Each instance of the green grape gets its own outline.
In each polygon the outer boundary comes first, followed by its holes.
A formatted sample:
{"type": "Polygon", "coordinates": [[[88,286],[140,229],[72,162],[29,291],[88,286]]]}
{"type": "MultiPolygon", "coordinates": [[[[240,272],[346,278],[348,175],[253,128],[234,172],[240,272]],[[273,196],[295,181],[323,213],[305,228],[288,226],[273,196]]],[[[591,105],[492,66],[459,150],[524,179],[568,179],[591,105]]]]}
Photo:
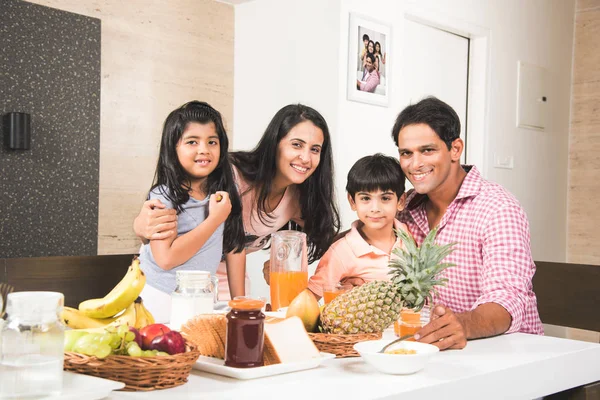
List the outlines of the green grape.
{"type": "Polygon", "coordinates": [[[167,352],[158,351],[156,355],[159,356],[168,356],[171,354],[165,353],[167,352]]]}
{"type": "Polygon", "coordinates": [[[99,344],[97,349],[95,353],[93,354],[98,358],[105,358],[110,355],[112,351],[111,347],[107,344],[99,344]]]}
{"type": "Polygon", "coordinates": [[[73,351],[74,346],[77,341],[83,336],[87,335],[88,333],[89,332],[82,331],[70,330],[66,330],[64,333],[64,351],[73,351]]]}
{"type": "Polygon", "coordinates": [[[87,354],[89,355],[87,352],[90,346],[94,343],[96,336],[97,335],[93,333],[89,333],[81,336],[75,343],[72,348],[73,351],[79,353],[83,354],[87,354]]]}
{"type": "Polygon", "coordinates": [[[154,357],[156,354],[151,350],[143,350],[141,356],[144,357],[154,357]]]}
{"type": "Polygon", "coordinates": [[[110,333],[115,333],[117,332],[117,328],[116,327],[111,325],[106,328],[106,331],[110,333]]]}
{"type": "Polygon", "coordinates": [[[135,333],[130,331],[127,331],[127,332],[124,337],[124,338],[126,342],[130,342],[134,340],[135,338],[135,333]]]}
{"type": "Polygon", "coordinates": [[[109,344],[112,349],[118,349],[121,345],[121,338],[116,333],[112,333],[114,334],[111,334],[111,341],[109,344]]]}
{"type": "Polygon", "coordinates": [[[142,351],[138,344],[135,342],[129,342],[127,345],[127,352],[130,356],[134,357],[138,357],[142,356],[142,351]]]}
{"type": "Polygon", "coordinates": [[[122,338],[124,338],[127,332],[128,333],[129,331],[129,327],[126,325],[120,325],[117,330],[118,335],[122,338]]]}
{"type": "Polygon", "coordinates": [[[102,334],[97,340],[98,345],[99,344],[103,344],[110,345],[113,339],[113,334],[107,332],[107,333],[102,334]]]}

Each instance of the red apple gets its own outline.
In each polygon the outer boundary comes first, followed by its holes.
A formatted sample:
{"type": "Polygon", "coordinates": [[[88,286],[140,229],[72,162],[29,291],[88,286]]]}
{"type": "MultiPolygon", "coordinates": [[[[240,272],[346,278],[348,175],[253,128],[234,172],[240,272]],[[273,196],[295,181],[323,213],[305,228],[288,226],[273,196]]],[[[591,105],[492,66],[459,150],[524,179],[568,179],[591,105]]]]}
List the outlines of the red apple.
{"type": "Polygon", "coordinates": [[[168,354],[172,355],[180,353],[184,353],[186,349],[185,345],[185,341],[180,333],[176,331],[171,331],[159,336],[155,337],[151,342],[150,349],[155,350],[167,352],[168,354]]]}
{"type": "Polygon", "coordinates": [[[142,340],[142,350],[151,350],[150,346],[153,339],[158,336],[165,334],[172,331],[168,327],[162,324],[156,323],[158,324],[154,324],[148,325],[140,329],[139,333],[140,333],[142,340]]]}
{"type": "Polygon", "coordinates": [[[131,326],[130,325],[129,330],[135,334],[135,337],[134,341],[138,344],[141,349],[142,347],[142,337],[139,331],[139,330],[134,327],[131,326]]]}

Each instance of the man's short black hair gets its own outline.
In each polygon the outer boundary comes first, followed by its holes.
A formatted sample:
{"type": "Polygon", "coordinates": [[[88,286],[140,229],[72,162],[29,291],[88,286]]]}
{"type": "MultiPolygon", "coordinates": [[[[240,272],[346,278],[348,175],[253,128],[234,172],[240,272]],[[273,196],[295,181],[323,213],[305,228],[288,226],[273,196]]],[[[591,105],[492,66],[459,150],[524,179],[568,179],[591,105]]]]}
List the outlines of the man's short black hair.
{"type": "Polygon", "coordinates": [[[409,125],[420,124],[427,124],[445,143],[450,150],[452,142],[460,137],[461,126],[459,117],[452,107],[435,97],[428,97],[415,104],[407,106],[398,116],[392,131],[392,137],[397,147],[398,145],[398,138],[400,130],[409,125]]]}
{"type": "Polygon", "coordinates": [[[366,57],[371,60],[371,61],[374,65],[375,61],[375,57],[373,53],[367,53],[366,57]]]}
{"type": "Polygon", "coordinates": [[[367,40],[367,41],[371,39],[369,38],[368,34],[363,34],[362,38],[363,42],[366,40],[367,40]]]}
{"type": "Polygon", "coordinates": [[[378,190],[385,191],[391,190],[400,198],[405,190],[405,177],[400,166],[399,162],[395,157],[387,156],[380,153],[363,157],[356,162],[348,172],[346,190],[353,199],[357,192],[373,192],[378,190]]]}

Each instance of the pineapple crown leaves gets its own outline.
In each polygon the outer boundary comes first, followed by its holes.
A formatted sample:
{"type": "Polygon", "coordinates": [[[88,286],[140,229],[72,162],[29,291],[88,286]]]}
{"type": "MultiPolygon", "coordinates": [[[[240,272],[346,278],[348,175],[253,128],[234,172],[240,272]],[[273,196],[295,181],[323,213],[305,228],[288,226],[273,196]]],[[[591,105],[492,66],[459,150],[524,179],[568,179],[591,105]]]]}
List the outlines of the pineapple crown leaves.
{"type": "Polygon", "coordinates": [[[406,307],[413,308],[418,311],[424,306],[426,300],[433,301],[433,295],[438,293],[435,286],[446,285],[447,279],[443,278],[435,278],[437,274],[447,268],[455,266],[451,263],[442,263],[443,259],[455,250],[456,242],[444,245],[435,245],[435,239],[438,228],[433,228],[427,236],[419,248],[414,239],[406,232],[402,230],[396,230],[396,234],[403,241],[404,249],[397,248],[392,251],[399,258],[390,260],[389,264],[392,283],[397,289],[406,307]]]}

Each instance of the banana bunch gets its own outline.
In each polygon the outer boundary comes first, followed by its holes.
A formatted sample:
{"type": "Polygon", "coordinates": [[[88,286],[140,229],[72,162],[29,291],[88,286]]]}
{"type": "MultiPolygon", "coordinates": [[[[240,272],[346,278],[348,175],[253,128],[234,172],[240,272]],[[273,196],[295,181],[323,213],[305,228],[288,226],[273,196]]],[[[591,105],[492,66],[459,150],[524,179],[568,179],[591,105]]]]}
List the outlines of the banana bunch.
{"type": "Polygon", "coordinates": [[[124,310],[138,298],[146,282],[146,277],[140,267],[140,261],[136,256],[130,265],[126,274],[118,284],[104,297],[100,299],[93,299],[87,300],[79,304],[79,311],[91,318],[109,318],[114,316],[124,310]]]}
{"type": "Polygon", "coordinates": [[[64,307],[62,318],[64,324],[73,329],[105,329],[112,326],[129,325],[139,329],[155,322],[152,314],[147,310],[139,296],[145,284],[146,278],[140,267],[139,259],[134,259],[126,274],[118,284],[104,298],[87,300],[79,304],[79,309],[64,307]]]}

